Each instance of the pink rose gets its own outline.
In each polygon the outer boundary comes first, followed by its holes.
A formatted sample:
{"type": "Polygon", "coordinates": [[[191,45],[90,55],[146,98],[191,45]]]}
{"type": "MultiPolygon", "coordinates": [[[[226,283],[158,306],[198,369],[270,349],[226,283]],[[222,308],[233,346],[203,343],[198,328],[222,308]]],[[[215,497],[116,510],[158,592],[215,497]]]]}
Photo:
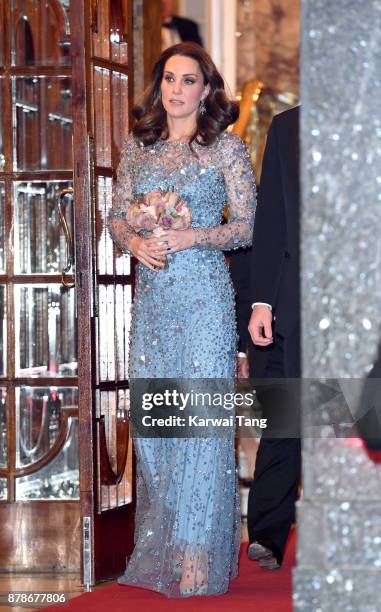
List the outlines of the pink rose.
{"type": "Polygon", "coordinates": [[[174,192],[168,192],[165,197],[165,199],[167,203],[170,207],[175,207],[176,203],[178,202],[180,197],[178,193],[174,192]]]}
{"type": "Polygon", "coordinates": [[[164,213],[166,206],[166,205],[164,201],[165,200],[161,200],[156,206],[156,210],[157,218],[159,218],[162,213],[164,213]]]}
{"type": "Polygon", "coordinates": [[[174,218],[173,221],[171,229],[177,230],[182,229],[184,229],[181,221],[181,217],[176,217],[178,218],[174,218]]]}
{"type": "Polygon", "coordinates": [[[129,224],[135,231],[139,232],[142,230],[151,230],[156,224],[157,220],[154,208],[147,207],[146,205],[133,204],[126,212],[126,219],[129,224]]]}
{"type": "Polygon", "coordinates": [[[162,194],[160,190],[154,190],[144,195],[144,202],[149,206],[153,205],[153,206],[162,199],[162,194]]]}
{"type": "Polygon", "coordinates": [[[151,230],[155,227],[156,223],[156,220],[150,215],[141,214],[140,228],[147,230],[151,230]]]}
{"type": "Polygon", "coordinates": [[[162,223],[163,227],[168,228],[172,227],[173,222],[173,218],[171,215],[167,214],[163,214],[161,217],[161,225],[162,223]]]}
{"type": "Polygon", "coordinates": [[[145,214],[149,214],[150,215],[155,219],[157,219],[157,215],[158,216],[156,207],[152,204],[148,205],[144,205],[142,206],[142,210],[145,214]]]}
{"type": "Polygon", "coordinates": [[[140,209],[139,205],[134,204],[128,208],[126,212],[126,219],[128,223],[133,227],[136,221],[136,217],[140,210],[140,209]]]}

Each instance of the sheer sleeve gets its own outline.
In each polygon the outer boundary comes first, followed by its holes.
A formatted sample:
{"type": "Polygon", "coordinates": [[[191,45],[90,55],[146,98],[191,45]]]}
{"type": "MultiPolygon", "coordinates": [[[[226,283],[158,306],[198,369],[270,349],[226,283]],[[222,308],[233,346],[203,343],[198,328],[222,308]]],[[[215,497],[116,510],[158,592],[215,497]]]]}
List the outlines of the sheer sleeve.
{"type": "Polygon", "coordinates": [[[250,246],[252,242],[253,229],[256,204],[256,192],[255,177],[246,144],[236,135],[227,133],[221,141],[222,169],[224,175],[227,194],[227,202],[229,213],[229,218],[227,224],[210,227],[194,228],[196,236],[195,244],[202,246],[212,246],[227,250],[250,246]]]}
{"type": "Polygon", "coordinates": [[[107,227],[113,241],[124,253],[129,253],[129,246],[132,240],[137,234],[131,226],[127,222],[125,217],[127,209],[133,203],[133,170],[137,149],[137,145],[132,135],[129,135],[122,150],[116,178],[113,184],[112,203],[112,207],[109,212],[107,220],[107,227]]]}

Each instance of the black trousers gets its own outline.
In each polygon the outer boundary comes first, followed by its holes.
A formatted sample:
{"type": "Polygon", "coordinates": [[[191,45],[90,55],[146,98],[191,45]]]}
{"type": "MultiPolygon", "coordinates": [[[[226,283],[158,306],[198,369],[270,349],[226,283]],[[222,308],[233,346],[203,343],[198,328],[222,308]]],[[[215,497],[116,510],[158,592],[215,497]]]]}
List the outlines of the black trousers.
{"type": "MultiPolygon", "coordinates": [[[[301,472],[301,447],[299,427],[294,426],[297,420],[299,424],[299,407],[298,398],[294,387],[290,390],[286,382],[284,386],[276,384],[263,385],[263,380],[257,389],[257,395],[262,407],[263,415],[268,418],[269,428],[267,432],[261,439],[257,455],[254,479],[250,488],[248,503],[248,529],[250,542],[257,541],[272,550],[279,563],[283,560],[285,546],[290,529],[295,517],[295,503],[297,499],[301,472]]],[[[274,341],[274,346],[269,357],[263,378],[284,379],[284,339],[276,334],[274,341]]]]}

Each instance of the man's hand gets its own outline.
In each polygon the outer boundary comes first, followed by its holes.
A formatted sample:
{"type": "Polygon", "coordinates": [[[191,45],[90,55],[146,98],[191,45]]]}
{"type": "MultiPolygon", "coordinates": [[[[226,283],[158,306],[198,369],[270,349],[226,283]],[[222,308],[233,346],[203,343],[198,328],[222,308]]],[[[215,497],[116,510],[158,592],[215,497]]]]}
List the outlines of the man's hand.
{"type": "Polygon", "coordinates": [[[255,305],[253,309],[248,328],[253,342],[255,345],[262,346],[268,346],[273,342],[272,329],[272,313],[270,308],[265,305],[255,305]]]}

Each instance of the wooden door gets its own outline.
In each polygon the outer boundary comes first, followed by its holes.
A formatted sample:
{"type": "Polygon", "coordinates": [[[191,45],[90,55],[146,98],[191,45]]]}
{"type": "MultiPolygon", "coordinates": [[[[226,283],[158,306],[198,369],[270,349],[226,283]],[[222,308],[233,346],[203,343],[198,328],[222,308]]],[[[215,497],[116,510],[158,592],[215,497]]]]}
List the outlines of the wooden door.
{"type": "Polygon", "coordinates": [[[160,19],[146,20],[154,8],[159,15],[159,3],[147,0],[0,0],[0,525],[0,571],[81,571],[85,585],[121,573],[132,545],[134,504],[132,450],[129,442],[127,416],[128,398],[128,337],[133,275],[129,258],[116,251],[108,235],[105,223],[111,200],[112,181],[123,140],[127,136],[133,93],[143,87],[146,68],[153,60],[151,33],[158,43],[160,19]]]}
{"type": "Polygon", "coordinates": [[[79,571],[80,563],[80,529],[78,462],[78,396],[75,292],[72,288],[74,267],[67,265],[67,246],[64,233],[60,231],[59,203],[61,198],[61,212],[67,216],[67,227],[73,234],[71,192],[73,185],[70,34],[70,2],[66,0],[3,0],[0,4],[0,402],[0,571],[79,571]],[[64,286],[61,274],[62,268],[67,268],[64,286]]]}
{"type": "Polygon", "coordinates": [[[80,496],[82,523],[82,566],[84,583],[88,585],[122,572],[133,543],[133,521],[134,503],[132,453],[127,416],[128,406],[128,349],[130,310],[132,297],[132,274],[130,257],[117,251],[109,237],[106,225],[108,211],[111,206],[112,183],[122,144],[129,131],[129,118],[133,94],[132,0],[97,0],[92,1],[72,0],[73,118],[73,137],[76,246],[76,279],[78,326],[79,431],[80,455],[80,496]]]}

